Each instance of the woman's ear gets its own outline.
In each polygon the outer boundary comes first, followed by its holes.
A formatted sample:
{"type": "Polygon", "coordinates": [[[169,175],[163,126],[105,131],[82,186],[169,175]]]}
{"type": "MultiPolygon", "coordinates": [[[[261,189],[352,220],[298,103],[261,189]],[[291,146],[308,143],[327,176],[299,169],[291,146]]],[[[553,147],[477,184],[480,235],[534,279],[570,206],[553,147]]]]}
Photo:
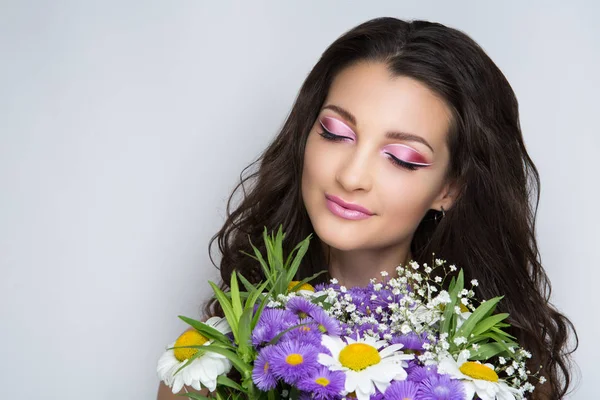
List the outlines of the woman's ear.
{"type": "Polygon", "coordinates": [[[445,211],[449,210],[453,206],[456,199],[458,195],[458,184],[454,181],[449,181],[441,189],[439,194],[431,205],[431,209],[441,211],[442,207],[445,211]]]}

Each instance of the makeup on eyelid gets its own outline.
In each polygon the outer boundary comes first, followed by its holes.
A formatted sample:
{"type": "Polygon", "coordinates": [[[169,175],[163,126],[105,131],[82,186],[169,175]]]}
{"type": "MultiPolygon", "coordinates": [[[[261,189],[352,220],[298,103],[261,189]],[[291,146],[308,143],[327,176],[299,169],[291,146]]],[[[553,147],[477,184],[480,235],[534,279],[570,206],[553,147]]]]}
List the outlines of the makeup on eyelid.
{"type": "MultiPolygon", "coordinates": [[[[406,145],[400,144],[391,144],[386,146],[382,153],[388,153],[405,162],[418,165],[426,166],[433,165],[427,161],[424,156],[414,149],[406,145]]],[[[352,139],[356,139],[356,136],[352,129],[342,122],[337,119],[330,117],[324,117],[318,121],[325,130],[334,134],[350,137],[352,139]]]]}
{"type": "Polygon", "coordinates": [[[386,146],[382,151],[384,153],[388,153],[401,160],[409,163],[418,165],[429,166],[433,164],[428,162],[419,152],[406,145],[402,144],[391,144],[386,146]]]}
{"type": "Polygon", "coordinates": [[[356,136],[352,129],[346,125],[346,124],[339,120],[331,117],[324,117],[319,121],[323,128],[332,133],[338,134],[339,135],[348,136],[353,139],[356,139],[356,136]]]}

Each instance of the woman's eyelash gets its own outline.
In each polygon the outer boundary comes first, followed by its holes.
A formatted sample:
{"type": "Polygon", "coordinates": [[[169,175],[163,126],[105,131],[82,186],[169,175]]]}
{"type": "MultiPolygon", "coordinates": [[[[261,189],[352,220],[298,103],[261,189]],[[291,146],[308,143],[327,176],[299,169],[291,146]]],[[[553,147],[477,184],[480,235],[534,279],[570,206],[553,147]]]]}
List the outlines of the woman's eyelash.
{"type": "Polygon", "coordinates": [[[412,171],[417,169],[421,167],[420,165],[412,164],[401,160],[389,153],[385,153],[389,156],[389,158],[392,162],[393,163],[401,167],[412,171]]]}
{"type": "MultiPolygon", "coordinates": [[[[384,153],[389,156],[390,161],[396,165],[402,168],[412,171],[416,170],[422,166],[409,163],[399,159],[393,155],[389,153],[384,153]]],[[[318,134],[324,138],[324,139],[337,142],[339,141],[343,141],[350,138],[344,136],[336,135],[330,132],[323,128],[323,131],[318,134]]]]}
{"type": "Polygon", "coordinates": [[[330,132],[325,129],[323,129],[323,132],[319,132],[319,135],[323,137],[324,139],[332,141],[342,141],[350,138],[348,138],[344,136],[336,135],[330,132]]]}

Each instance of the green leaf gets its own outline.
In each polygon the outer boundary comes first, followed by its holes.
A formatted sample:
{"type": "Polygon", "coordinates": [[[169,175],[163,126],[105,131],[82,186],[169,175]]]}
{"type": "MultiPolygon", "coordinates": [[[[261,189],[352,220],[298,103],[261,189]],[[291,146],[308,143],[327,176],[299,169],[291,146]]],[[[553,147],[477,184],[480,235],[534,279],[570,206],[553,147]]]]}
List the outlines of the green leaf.
{"type": "Polygon", "coordinates": [[[487,316],[489,311],[495,308],[496,304],[504,297],[500,296],[489,300],[481,304],[469,317],[461,326],[456,333],[454,337],[462,336],[468,339],[474,328],[481,320],[487,316]]]}
{"type": "Polygon", "coordinates": [[[217,377],[217,383],[221,385],[229,387],[233,389],[245,392],[245,390],[237,383],[226,376],[225,375],[221,375],[217,377]]]}
{"type": "Polygon", "coordinates": [[[257,289],[256,288],[256,287],[245,278],[242,274],[238,274],[238,276],[240,280],[244,286],[247,292],[249,293],[257,289]]]}
{"type": "Polygon", "coordinates": [[[239,321],[236,317],[229,299],[225,296],[224,292],[219,289],[213,282],[209,281],[209,285],[212,287],[214,294],[222,308],[226,318],[230,326],[234,336],[236,342],[238,341],[237,334],[239,321]]]}
{"type": "MultiPolygon", "coordinates": [[[[269,282],[264,282],[252,293],[251,294],[246,302],[245,307],[247,308],[251,307],[253,308],[257,300],[263,293],[268,283],[269,282]]],[[[252,324],[252,329],[254,328],[255,324],[252,324]]]]}
{"type": "Polygon", "coordinates": [[[243,375],[247,373],[251,373],[252,367],[244,362],[239,358],[237,354],[228,349],[213,345],[204,346],[207,350],[222,355],[229,359],[235,368],[243,375]]]}
{"type": "MultiPolygon", "coordinates": [[[[320,275],[327,272],[326,269],[315,274],[300,281],[289,290],[288,292],[292,292],[298,290],[303,285],[311,281],[320,275]]],[[[323,298],[327,298],[326,294],[323,298]]]]}
{"type": "Polygon", "coordinates": [[[251,323],[253,311],[253,307],[247,307],[244,311],[240,319],[239,336],[238,352],[241,356],[243,361],[249,363],[254,360],[254,351],[251,345],[250,336],[251,336],[252,328],[251,323]]]}
{"type": "Polygon", "coordinates": [[[239,320],[242,313],[242,307],[238,282],[237,277],[237,273],[238,272],[234,271],[231,276],[230,292],[231,296],[231,302],[233,311],[235,318],[239,320]]]}
{"type": "Polygon", "coordinates": [[[484,334],[484,336],[486,336],[492,339],[497,343],[503,346],[505,350],[510,352],[510,347],[514,347],[519,346],[514,342],[509,340],[505,340],[505,338],[497,334],[490,332],[484,334]]]}
{"type": "Polygon", "coordinates": [[[510,315],[507,313],[500,313],[502,314],[497,314],[486,318],[480,321],[475,327],[472,332],[473,335],[479,335],[486,332],[496,325],[496,324],[505,319],[510,315]]]}
{"type": "Polygon", "coordinates": [[[452,278],[449,288],[448,292],[450,297],[450,303],[446,304],[443,315],[444,319],[441,324],[440,329],[440,333],[448,333],[451,338],[454,328],[456,317],[454,310],[458,300],[458,294],[464,287],[464,276],[462,268],[459,272],[457,279],[452,278]]]}
{"type": "Polygon", "coordinates": [[[490,330],[498,334],[501,334],[511,339],[515,340],[517,339],[515,336],[511,335],[496,327],[494,327],[490,330]]]}
{"type": "Polygon", "coordinates": [[[272,339],[267,343],[269,344],[277,344],[277,343],[282,336],[286,333],[299,327],[307,325],[309,323],[301,323],[303,324],[298,324],[286,329],[286,330],[280,332],[272,339]]]}
{"type": "Polygon", "coordinates": [[[197,393],[194,393],[188,392],[186,393],[182,393],[178,394],[178,396],[187,397],[194,400],[214,400],[210,398],[197,393]]]}
{"type": "Polygon", "coordinates": [[[294,257],[292,262],[287,271],[287,282],[289,283],[295,276],[302,260],[308,249],[310,241],[312,234],[311,234],[306,238],[299,244],[300,246],[297,251],[294,257]]]}
{"type": "Polygon", "coordinates": [[[256,311],[252,320],[252,329],[255,327],[261,314],[265,307],[269,298],[269,293],[262,298],[258,308],[256,311]]]}
{"type": "Polygon", "coordinates": [[[207,338],[225,344],[229,344],[230,342],[229,338],[222,333],[216,329],[210,326],[205,323],[183,316],[179,316],[179,318],[194,328],[207,338]]]}
{"type": "Polygon", "coordinates": [[[470,360],[474,360],[483,361],[488,360],[492,357],[496,356],[496,355],[505,351],[505,346],[499,343],[488,343],[480,346],[478,350],[474,352],[472,352],[471,357],[469,357],[470,360]]]}
{"type": "MultiPolygon", "coordinates": [[[[193,361],[205,353],[199,349],[198,350],[198,351],[174,372],[173,375],[175,375],[192,363],[193,361]]],[[[178,346],[169,348],[169,350],[177,348],[184,348],[184,346],[178,346]]],[[[185,347],[189,347],[187,346],[185,346],[185,347]]],[[[196,346],[199,347],[201,346],[196,346]]]]}

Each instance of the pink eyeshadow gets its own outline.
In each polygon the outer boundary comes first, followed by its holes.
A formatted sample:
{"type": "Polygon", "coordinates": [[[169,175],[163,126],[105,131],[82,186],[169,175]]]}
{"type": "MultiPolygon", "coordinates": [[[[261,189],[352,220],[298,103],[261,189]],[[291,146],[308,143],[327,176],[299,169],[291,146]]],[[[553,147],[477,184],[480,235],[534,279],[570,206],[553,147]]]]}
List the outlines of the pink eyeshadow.
{"type": "Polygon", "coordinates": [[[356,139],[356,136],[352,129],[346,125],[346,124],[339,120],[331,117],[324,117],[320,119],[321,125],[328,131],[334,134],[351,137],[352,139],[356,139]]]}
{"type": "Polygon", "coordinates": [[[397,158],[403,161],[410,163],[424,165],[431,165],[424,156],[423,156],[418,152],[410,147],[402,144],[392,144],[385,147],[384,151],[391,154],[397,158]]]}

